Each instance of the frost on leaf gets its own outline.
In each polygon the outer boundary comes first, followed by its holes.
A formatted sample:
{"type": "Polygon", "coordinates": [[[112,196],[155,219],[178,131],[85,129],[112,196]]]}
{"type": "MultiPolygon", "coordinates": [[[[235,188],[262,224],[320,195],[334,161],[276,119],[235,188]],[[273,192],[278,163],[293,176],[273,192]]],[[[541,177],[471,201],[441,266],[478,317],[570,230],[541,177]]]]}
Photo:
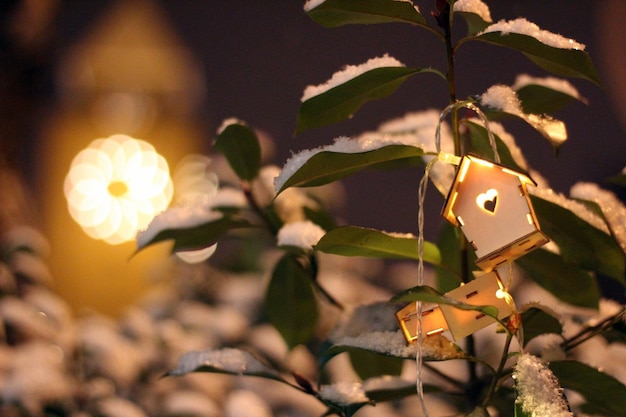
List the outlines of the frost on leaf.
{"type": "Polygon", "coordinates": [[[402,67],[406,66],[396,59],[386,54],[383,56],[370,59],[364,63],[357,65],[346,65],[341,71],[335,72],[329,80],[322,84],[316,85],[311,85],[306,88],[301,99],[302,102],[319,95],[331,89],[363,74],[368,71],[378,68],[387,67],[402,67]]]}
{"type": "Polygon", "coordinates": [[[479,35],[492,32],[500,32],[504,36],[510,33],[515,33],[530,36],[544,44],[555,48],[566,49],[584,50],[586,46],[570,38],[563,37],[562,35],[553,33],[542,29],[537,25],[523,18],[519,18],[512,20],[502,20],[489,26],[482,32],[479,35]]]}
{"type": "Polygon", "coordinates": [[[168,374],[178,376],[198,371],[206,370],[236,375],[240,375],[263,376],[279,380],[282,380],[277,371],[264,364],[249,352],[243,350],[232,348],[225,348],[218,350],[210,350],[189,352],[183,355],[179,360],[177,367],[168,374]]]}
{"type": "Polygon", "coordinates": [[[563,396],[563,390],[560,386],[557,379],[549,368],[536,357],[529,354],[523,354],[519,356],[513,375],[515,382],[517,393],[516,402],[521,405],[522,410],[529,415],[533,417],[542,417],[546,416],[557,417],[569,417],[573,416],[563,396]]]}

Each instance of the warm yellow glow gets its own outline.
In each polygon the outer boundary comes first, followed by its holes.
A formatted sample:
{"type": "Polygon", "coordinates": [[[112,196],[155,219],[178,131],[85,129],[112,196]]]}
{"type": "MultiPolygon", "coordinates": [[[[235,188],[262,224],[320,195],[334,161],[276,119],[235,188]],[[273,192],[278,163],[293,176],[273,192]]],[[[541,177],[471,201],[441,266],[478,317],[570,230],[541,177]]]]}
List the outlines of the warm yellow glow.
{"type": "Polygon", "coordinates": [[[65,178],[64,191],[70,214],[89,236],[106,241],[111,244],[118,244],[134,239],[137,231],[145,228],[155,215],[166,209],[172,198],[173,188],[168,166],[164,158],[158,154],[152,146],[146,142],[123,135],[115,135],[108,138],[95,140],[86,148],[79,152],[73,160],[69,172],[65,178]]]}
{"type": "Polygon", "coordinates": [[[490,188],[484,193],[479,194],[476,199],[476,202],[479,208],[483,209],[482,210],[491,214],[494,214],[497,206],[498,191],[494,188],[490,188]]]}

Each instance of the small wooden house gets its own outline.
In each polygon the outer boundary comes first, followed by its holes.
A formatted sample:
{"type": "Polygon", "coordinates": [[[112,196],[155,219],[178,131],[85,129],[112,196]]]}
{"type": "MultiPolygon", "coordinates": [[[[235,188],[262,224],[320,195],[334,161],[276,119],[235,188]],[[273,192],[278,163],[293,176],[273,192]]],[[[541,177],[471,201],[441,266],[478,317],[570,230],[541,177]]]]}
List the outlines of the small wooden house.
{"type": "Polygon", "coordinates": [[[461,228],[468,241],[476,251],[477,259],[476,264],[485,271],[490,271],[504,263],[515,259],[550,241],[541,231],[528,195],[527,185],[536,185],[529,176],[471,155],[467,155],[462,158],[441,215],[454,225],[461,228]]]}

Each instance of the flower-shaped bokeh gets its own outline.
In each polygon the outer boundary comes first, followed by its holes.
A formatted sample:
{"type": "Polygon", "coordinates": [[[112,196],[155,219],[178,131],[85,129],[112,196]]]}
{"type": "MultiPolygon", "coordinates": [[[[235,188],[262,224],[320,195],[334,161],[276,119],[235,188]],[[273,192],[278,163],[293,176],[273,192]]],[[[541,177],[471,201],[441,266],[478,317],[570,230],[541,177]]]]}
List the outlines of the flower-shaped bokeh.
{"type": "Polygon", "coordinates": [[[115,135],[108,138],[94,140],[89,146],[78,153],[72,162],[70,170],[65,179],[64,190],[71,216],[89,236],[113,244],[119,244],[133,239],[138,231],[146,227],[155,215],[166,209],[172,199],[173,187],[167,163],[149,143],[123,135],[115,135]]]}

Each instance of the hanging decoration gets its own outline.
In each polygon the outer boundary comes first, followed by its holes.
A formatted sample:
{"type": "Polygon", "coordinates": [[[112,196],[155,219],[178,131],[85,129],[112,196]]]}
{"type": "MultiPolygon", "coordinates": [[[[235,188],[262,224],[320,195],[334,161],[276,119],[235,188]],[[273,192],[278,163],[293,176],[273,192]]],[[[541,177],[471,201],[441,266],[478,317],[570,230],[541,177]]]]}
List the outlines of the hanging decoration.
{"type": "Polygon", "coordinates": [[[495,163],[468,154],[462,158],[441,215],[451,223],[460,228],[475,251],[478,258],[475,264],[484,271],[490,271],[507,262],[515,259],[547,243],[548,239],[540,230],[528,193],[527,186],[535,184],[530,177],[495,163]]]}

